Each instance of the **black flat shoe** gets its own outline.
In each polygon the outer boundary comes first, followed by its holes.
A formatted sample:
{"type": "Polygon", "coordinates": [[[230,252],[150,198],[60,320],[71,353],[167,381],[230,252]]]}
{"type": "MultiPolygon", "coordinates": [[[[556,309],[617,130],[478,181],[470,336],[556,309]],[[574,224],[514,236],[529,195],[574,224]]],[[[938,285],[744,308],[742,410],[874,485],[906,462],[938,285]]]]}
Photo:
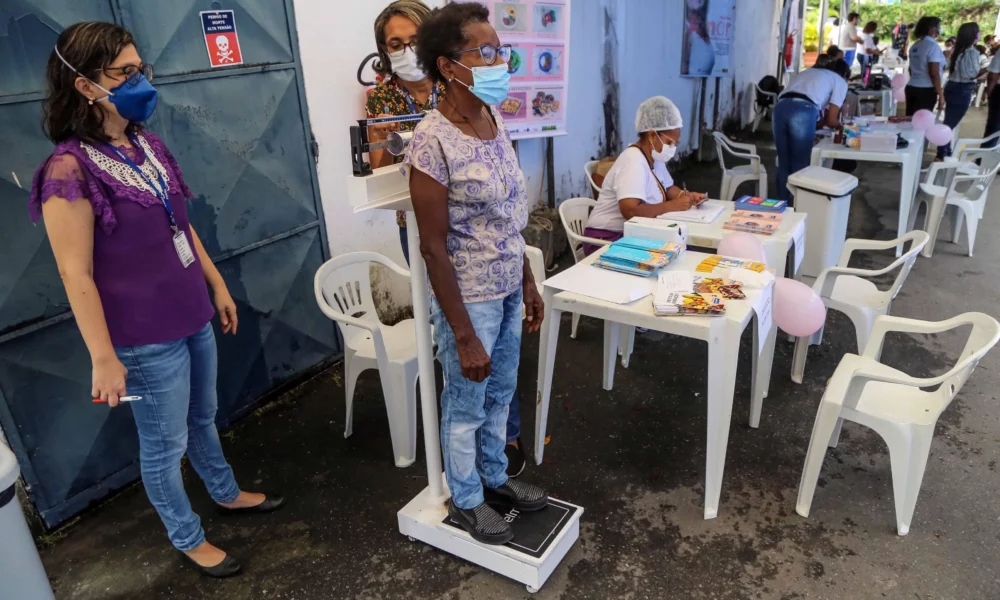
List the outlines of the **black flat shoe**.
{"type": "Polygon", "coordinates": [[[497,511],[484,502],[473,509],[461,509],[449,502],[448,513],[451,518],[469,533],[473,539],[484,544],[493,545],[501,545],[505,544],[513,539],[513,533],[510,526],[497,511]]]}
{"type": "Polygon", "coordinates": [[[241,508],[228,508],[217,504],[217,509],[220,515],[234,515],[257,514],[274,512],[283,506],[285,502],[284,498],[279,495],[265,494],[265,499],[259,504],[254,506],[241,508]]]}
{"type": "Polygon", "coordinates": [[[202,566],[189,556],[182,552],[182,556],[186,559],[204,575],[215,578],[227,578],[235,576],[242,572],[242,565],[240,561],[227,554],[220,564],[210,567],[202,566]]]}
{"type": "Polygon", "coordinates": [[[486,501],[497,502],[511,506],[521,511],[530,512],[541,510],[548,504],[548,496],[543,488],[519,480],[509,479],[505,484],[497,488],[488,488],[484,486],[484,494],[486,501]]]}

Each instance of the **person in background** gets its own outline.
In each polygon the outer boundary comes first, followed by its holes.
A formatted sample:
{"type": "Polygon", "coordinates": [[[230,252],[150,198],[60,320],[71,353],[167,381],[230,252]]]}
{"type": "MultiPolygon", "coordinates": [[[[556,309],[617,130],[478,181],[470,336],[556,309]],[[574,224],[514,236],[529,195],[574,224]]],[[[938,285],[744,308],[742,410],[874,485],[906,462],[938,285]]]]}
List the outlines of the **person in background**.
{"type": "Polygon", "coordinates": [[[860,49],[861,55],[859,61],[862,74],[864,74],[865,70],[873,63],[875,59],[883,53],[878,47],[878,43],[876,40],[875,33],[878,28],[878,24],[874,21],[870,21],[864,26],[862,37],[863,42],[860,49]]]}
{"type": "MultiPolygon", "coordinates": [[[[987,119],[983,137],[988,138],[1000,131],[1000,96],[993,98],[997,89],[996,85],[1000,77],[1000,53],[995,53],[987,69],[986,86],[986,95],[989,100],[988,107],[987,119]]],[[[997,140],[990,140],[982,145],[986,148],[991,148],[997,145],[997,140]]]]}
{"type": "Polygon", "coordinates": [[[892,31],[892,47],[901,59],[906,60],[907,56],[907,52],[909,32],[912,31],[913,25],[898,22],[892,31]]]}
{"type": "Polygon", "coordinates": [[[990,62],[990,57],[988,51],[988,46],[983,44],[976,44],[975,48],[979,54],[979,61],[981,68],[987,68],[990,62]]]}
{"type": "MultiPolygon", "coordinates": [[[[429,16],[431,10],[420,0],[396,0],[388,5],[374,21],[374,34],[379,59],[372,66],[381,79],[368,94],[366,104],[367,118],[417,114],[435,108],[445,93],[444,86],[432,82],[418,65],[415,50],[417,43],[416,31],[421,22],[429,16]]],[[[369,143],[383,142],[392,131],[412,131],[417,123],[410,122],[401,124],[376,125],[369,128],[369,143]]],[[[396,219],[401,247],[405,259],[409,264],[409,251],[404,210],[396,212],[396,219]]],[[[373,169],[393,164],[398,159],[386,150],[373,150],[368,157],[373,169]]]]}
{"type": "MultiPolygon", "coordinates": [[[[666,97],[656,96],[641,103],[635,116],[635,127],[640,139],[619,155],[604,181],[597,202],[589,216],[584,235],[591,238],[612,241],[622,238],[625,222],[635,216],[652,217],[675,211],[684,211],[703,202],[707,194],[686,191],[676,186],[665,165],[675,155],[683,124],[679,109],[666,97]]],[[[585,245],[584,250],[588,254],[597,250],[597,246],[585,245]]]]}
{"type": "Polygon", "coordinates": [[[948,37],[945,42],[943,53],[946,58],[950,59],[954,51],[956,42],[956,37],[948,37]]]}
{"type": "Polygon", "coordinates": [[[830,128],[839,126],[840,110],[847,96],[850,68],[843,59],[830,60],[824,67],[814,67],[806,70],[793,78],[779,97],[774,110],[773,123],[773,133],[776,145],[778,158],[777,179],[778,199],[788,201],[790,205],[793,200],[787,186],[788,176],[809,166],[811,153],[817,130],[817,123],[830,128]]]}
{"type": "Polygon", "coordinates": [[[708,33],[708,0],[685,0],[685,32],[683,37],[682,56],[682,74],[694,76],[710,76],[714,70],[715,60],[715,52],[708,33]]]}
{"type": "Polygon", "coordinates": [[[835,17],[832,21],[832,27],[829,36],[828,43],[831,47],[839,44],[840,40],[840,19],[835,17]]]}
{"type": "MultiPolygon", "coordinates": [[[[980,67],[979,53],[974,46],[979,37],[980,29],[976,22],[967,22],[959,28],[950,62],[948,81],[944,88],[945,108],[943,123],[951,129],[955,129],[967,113],[978,84],[977,79],[987,71],[980,67]]],[[[937,160],[941,160],[951,155],[951,143],[937,147],[937,160]]]]}
{"type": "Polygon", "coordinates": [[[845,54],[843,50],[839,47],[835,45],[830,45],[824,54],[819,56],[818,59],[823,57],[825,55],[826,59],[831,60],[840,60],[844,59],[845,54]]]}
{"type": "Polygon", "coordinates": [[[860,16],[856,11],[849,13],[847,21],[843,23],[840,34],[839,47],[845,51],[844,60],[849,67],[853,66],[854,60],[858,50],[863,48],[864,40],[858,35],[857,28],[860,16]]]}
{"type": "Polygon", "coordinates": [[[909,49],[909,70],[910,78],[905,88],[906,115],[911,116],[919,110],[924,109],[933,111],[936,103],[939,110],[945,106],[945,100],[942,83],[945,65],[947,61],[936,39],[940,34],[941,23],[939,17],[925,16],[918,21],[913,31],[914,42],[909,49]]]}
{"type": "Polygon", "coordinates": [[[508,97],[512,46],[501,43],[490,22],[488,9],[479,3],[450,3],[432,13],[419,27],[417,53],[420,65],[432,80],[447,85],[445,99],[418,124],[403,163],[420,234],[420,247],[432,289],[431,318],[445,384],[440,397],[443,461],[451,498],[447,513],[476,540],[488,544],[504,544],[514,537],[510,525],[486,500],[500,501],[520,511],[542,510],[549,502],[542,488],[508,477],[505,449],[508,408],[516,391],[522,329],[522,299],[529,333],[540,330],[544,309],[524,249],[523,231],[528,219],[528,192],[507,128],[496,106],[508,97]]]}
{"type": "Polygon", "coordinates": [[[42,217],[72,312],[92,359],[92,395],[114,409],[126,393],[140,398],[128,403],[138,431],[141,476],[145,491],[165,526],[172,545],[207,576],[228,577],[241,572],[241,562],[209,543],[184,489],[180,462],[185,453],[221,513],[266,513],[283,506],[282,497],[241,491],[224,455],[215,423],[217,408],[217,349],[211,319],[218,310],[224,335],[238,333],[237,306],[187,216],[186,200],[194,198],[173,155],[158,136],[142,128],[157,106],[157,90],[151,85],[152,67],[142,62],[130,33],[114,23],[84,22],[67,27],[59,36],[45,68],[49,91],[43,105],[43,125],[56,147],[35,173],[30,196],[31,218],[42,217]]]}

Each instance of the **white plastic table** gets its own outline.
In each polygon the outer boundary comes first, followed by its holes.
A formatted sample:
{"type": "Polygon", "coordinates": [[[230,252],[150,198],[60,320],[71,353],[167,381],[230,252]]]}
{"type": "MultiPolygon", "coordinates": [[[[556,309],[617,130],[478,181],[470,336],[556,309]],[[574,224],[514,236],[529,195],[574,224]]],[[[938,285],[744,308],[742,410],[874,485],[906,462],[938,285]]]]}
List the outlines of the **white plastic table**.
{"type": "MultiPolygon", "coordinates": [[[[899,211],[897,230],[897,238],[907,233],[909,212],[917,189],[924,145],[924,133],[910,129],[896,129],[901,134],[909,143],[909,147],[891,152],[873,152],[854,149],[834,143],[832,139],[824,139],[813,147],[811,158],[811,165],[828,166],[835,159],[901,164],[901,177],[899,211]]],[[[878,128],[884,132],[888,127],[884,125],[878,128]]],[[[897,248],[897,256],[900,256],[901,248],[897,248]]]]}
{"type": "MultiPolygon", "coordinates": [[[[792,266],[792,277],[798,279],[805,248],[806,224],[807,215],[788,208],[783,215],[782,222],[777,231],[771,235],[756,235],[764,247],[768,269],[774,269],[777,276],[787,276],[787,258],[789,251],[794,249],[794,258],[792,266]]],[[[735,210],[735,206],[728,206],[712,223],[706,224],[687,222],[688,232],[688,245],[716,249],[724,236],[733,232],[722,227],[735,210]]]]}
{"type": "MultiPolygon", "coordinates": [[[[716,317],[703,316],[659,317],[654,314],[651,295],[628,304],[618,304],[559,289],[559,274],[543,283],[544,319],[540,337],[536,407],[535,456],[537,464],[541,465],[544,453],[554,365],[562,312],[577,313],[605,321],[605,337],[613,342],[619,338],[614,329],[622,325],[645,328],[708,342],[707,426],[704,518],[709,519],[717,517],[732,412],[740,336],[752,320],[755,324],[754,331],[753,374],[750,425],[756,428],[759,422],[763,399],[767,394],[772,364],[776,333],[773,321],[767,332],[761,332],[756,314],[749,301],[727,301],[725,315],[716,317]],[[758,343],[762,334],[767,336],[762,345],[758,343]]],[[[667,268],[694,272],[697,265],[710,254],[687,251],[667,268]]],[[[605,249],[601,249],[570,268],[585,276],[590,272],[608,273],[592,264],[605,249]]],[[[644,278],[621,274],[630,289],[646,286],[651,294],[656,284],[656,277],[644,278]]],[[[603,369],[605,390],[612,384],[614,361],[605,356],[605,365],[612,364],[612,370],[603,369]]],[[[615,357],[614,343],[605,345],[605,353],[615,357]]]]}

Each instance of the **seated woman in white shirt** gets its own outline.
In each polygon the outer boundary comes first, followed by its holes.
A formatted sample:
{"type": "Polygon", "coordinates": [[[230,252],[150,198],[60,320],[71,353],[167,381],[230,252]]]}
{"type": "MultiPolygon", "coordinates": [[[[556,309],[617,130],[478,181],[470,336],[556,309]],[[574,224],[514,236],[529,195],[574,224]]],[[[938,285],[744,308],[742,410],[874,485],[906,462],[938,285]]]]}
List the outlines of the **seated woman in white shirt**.
{"type": "MultiPolygon", "coordinates": [[[[675,154],[683,123],[679,109],[667,97],[657,96],[644,101],[638,108],[635,125],[640,138],[619,156],[605,178],[596,204],[589,217],[584,235],[596,239],[614,241],[623,237],[624,222],[633,217],[656,217],[667,212],[683,211],[704,201],[706,194],[683,191],[675,185],[665,165],[675,154]]],[[[597,246],[585,245],[584,250],[588,254],[596,250],[597,246]]]]}

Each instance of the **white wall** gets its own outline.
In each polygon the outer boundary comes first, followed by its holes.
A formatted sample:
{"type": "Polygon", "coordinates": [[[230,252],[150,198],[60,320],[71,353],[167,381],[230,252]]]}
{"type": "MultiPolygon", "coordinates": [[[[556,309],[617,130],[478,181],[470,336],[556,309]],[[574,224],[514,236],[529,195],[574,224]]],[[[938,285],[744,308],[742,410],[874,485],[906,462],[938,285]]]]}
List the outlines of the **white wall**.
{"type": "MultiPolygon", "coordinates": [[[[588,193],[582,164],[600,154],[605,134],[605,106],[617,106],[619,138],[624,146],[635,140],[634,113],[641,100],[660,94],[670,97],[681,108],[689,134],[696,130],[697,91],[702,80],[679,77],[680,27],[684,0],[573,0],[568,105],[568,135],[555,140],[556,201],[588,193]],[[601,80],[613,76],[619,83],[618,95],[614,96],[601,80]]],[[[332,255],[359,250],[374,250],[403,263],[393,214],[374,211],[360,215],[354,214],[343,191],[346,179],[351,173],[347,128],[363,115],[364,90],[356,81],[356,68],[363,57],[374,50],[372,26],[375,18],[389,0],[293,0],[312,128],[320,147],[318,175],[332,255]]],[[[738,0],[733,63],[734,77],[720,79],[719,115],[713,115],[715,80],[709,80],[705,116],[709,125],[735,113],[745,123],[751,120],[749,86],[773,70],[777,59],[778,0],[738,0]]],[[[518,146],[532,204],[544,201],[544,140],[525,140],[518,146]]],[[[409,291],[396,285],[393,295],[402,303],[409,291]]],[[[684,136],[681,152],[689,150],[689,136],[684,136]]],[[[442,5],[445,0],[427,0],[428,5],[442,5]]]]}

